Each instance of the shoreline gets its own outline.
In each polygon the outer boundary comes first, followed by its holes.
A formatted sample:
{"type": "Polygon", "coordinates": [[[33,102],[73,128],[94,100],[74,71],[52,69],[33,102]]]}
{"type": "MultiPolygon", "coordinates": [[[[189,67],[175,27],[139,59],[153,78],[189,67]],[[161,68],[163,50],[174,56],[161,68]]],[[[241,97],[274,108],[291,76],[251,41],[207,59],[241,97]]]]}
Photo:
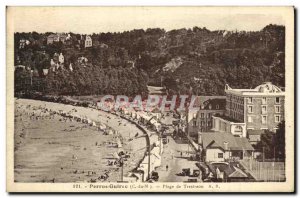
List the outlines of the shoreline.
{"type": "MultiPolygon", "coordinates": [[[[36,100],[20,99],[16,99],[16,104],[20,102],[25,102],[25,104],[33,107],[50,109],[51,110],[57,112],[61,110],[67,111],[69,110],[76,109],[76,114],[78,114],[84,118],[90,119],[94,125],[93,121],[94,122],[99,122],[106,125],[111,129],[118,131],[118,134],[122,136],[123,139],[128,139],[132,138],[136,134],[140,134],[137,136],[143,136],[142,132],[136,127],[130,127],[134,130],[128,130],[128,126],[133,125],[124,119],[110,113],[84,107],[80,107],[58,103],[47,102],[43,101],[36,100]],[[120,121],[121,122],[117,122],[117,120],[120,121]]],[[[138,150],[142,150],[143,156],[140,156],[140,159],[136,159],[135,167],[131,167],[131,165],[128,167],[124,167],[124,175],[129,172],[137,166],[139,161],[143,159],[146,152],[142,145],[147,145],[142,143],[138,144],[133,144],[133,142],[139,139],[139,142],[144,139],[139,137],[132,142],[126,142],[123,147],[127,149],[130,147],[133,151],[138,150]]],[[[90,126],[95,128],[95,126],[90,126]]]]}

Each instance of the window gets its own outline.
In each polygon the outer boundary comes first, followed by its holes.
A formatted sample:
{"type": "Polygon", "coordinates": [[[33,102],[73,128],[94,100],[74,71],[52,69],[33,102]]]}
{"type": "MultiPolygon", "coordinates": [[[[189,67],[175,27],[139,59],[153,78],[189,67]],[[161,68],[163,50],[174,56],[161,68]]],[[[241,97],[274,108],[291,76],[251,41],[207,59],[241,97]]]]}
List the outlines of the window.
{"type": "Polygon", "coordinates": [[[276,123],[280,122],[280,115],[276,115],[275,117],[275,121],[276,123]]]}
{"type": "Polygon", "coordinates": [[[211,118],[211,113],[208,113],[207,116],[207,118],[211,118]]]}
{"type": "Polygon", "coordinates": [[[251,123],[253,122],[252,116],[248,116],[248,122],[251,123]]]}
{"type": "Polygon", "coordinates": [[[267,103],[267,99],[268,98],[264,97],[262,99],[262,104],[266,104],[267,103]]]}
{"type": "Polygon", "coordinates": [[[219,105],[216,105],[216,109],[219,109],[219,105]]]}
{"type": "Polygon", "coordinates": [[[207,126],[209,126],[209,128],[212,124],[212,122],[210,121],[208,121],[207,126]]]}
{"type": "Polygon", "coordinates": [[[204,113],[201,113],[201,118],[204,118],[204,113]]]}
{"type": "Polygon", "coordinates": [[[193,127],[196,127],[197,125],[197,121],[195,119],[193,122],[193,127]]]}
{"type": "Polygon", "coordinates": [[[280,113],[280,106],[275,106],[275,113],[280,113]]]}
{"type": "Polygon", "coordinates": [[[262,114],[266,114],[267,112],[267,107],[268,106],[264,105],[262,107],[262,114]]]}
{"type": "Polygon", "coordinates": [[[251,97],[248,98],[248,103],[253,103],[253,98],[251,97]]]}
{"type": "Polygon", "coordinates": [[[248,108],[248,113],[253,113],[253,106],[249,105],[248,108]]]}
{"type": "Polygon", "coordinates": [[[223,153],[218,153],[218,158],[223,158],[223,153]]]}
{"type": "Polygon", "coordinates": [[[204,126],[205,124],[205,122],[203,121],[201,121],[201,126],[204,126]]]}
{"type": "Polygon", "coordinates": [[[262,123],[265,124],[267,123],[267,116],[263,115],[265,116],[262,116],[262,123]]]}
{"type": "Polygon", "coordinates": [[[280,98],[278,97],[276,97],[275,102],[277,104],[281,103],[280,102],[280,98]]]}

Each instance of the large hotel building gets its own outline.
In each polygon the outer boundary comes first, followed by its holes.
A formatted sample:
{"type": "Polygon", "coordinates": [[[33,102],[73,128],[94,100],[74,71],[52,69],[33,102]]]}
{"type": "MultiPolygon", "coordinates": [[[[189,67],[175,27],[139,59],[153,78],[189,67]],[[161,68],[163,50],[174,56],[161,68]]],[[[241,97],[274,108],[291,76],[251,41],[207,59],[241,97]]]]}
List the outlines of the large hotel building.
{"type": "Polygon", "coordinates": [[[216,115],[212,117],[212,130],[222,132],[229,132],[235,136],[246,137],[247,131],[252,130],[266,130],[275,131],[277,126],[284,118],[284,107],[285,93],[278,87],[269,82],[267,82],[260,85],[253,89],[233,89],[227,85],[225,86],[226,100],[226,110],[224,115],[216,115]]]}

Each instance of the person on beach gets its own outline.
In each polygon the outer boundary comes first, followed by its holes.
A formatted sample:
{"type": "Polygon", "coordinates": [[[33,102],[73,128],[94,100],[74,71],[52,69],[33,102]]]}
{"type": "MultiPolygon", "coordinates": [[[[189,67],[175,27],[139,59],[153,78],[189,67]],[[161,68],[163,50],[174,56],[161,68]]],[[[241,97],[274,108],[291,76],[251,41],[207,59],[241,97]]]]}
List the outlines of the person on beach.
{"type": "Polygon", "coordinates": [[[168,171],[168,165],[166,165],[166,171],[168,171]]]}

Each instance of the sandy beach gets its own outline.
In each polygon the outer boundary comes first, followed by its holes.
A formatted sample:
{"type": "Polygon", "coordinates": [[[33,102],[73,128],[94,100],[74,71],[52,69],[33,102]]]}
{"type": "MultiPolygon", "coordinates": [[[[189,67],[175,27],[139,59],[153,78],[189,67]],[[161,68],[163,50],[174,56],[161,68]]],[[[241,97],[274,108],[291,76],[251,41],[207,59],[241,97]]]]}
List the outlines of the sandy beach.
{"type": "Polygon", "coordinates": [[[117,116],[101,111],[94,109],[34,100],[20,99],[15,99],[15,158],[14,165],[15,171],[14,180],[17,182],[53,182],[57,183],[68,182],[104,182],[99,178],[107,173],[108,177],[105,182],[115,182],[121,180],[121,168],[115,165],[109,166],[107,161],[113,161],[114,153],[118,153],[122,151],[130,156],[124,164],[124,176],[138,165],[138,163],[143,157],[145,153],[146,140],[142,132],[136,126],[117,116]],[[41,112],[40,109],[46,109],[57,112],[71,112],[81,117],[91,118],[98,126],[101,122],[118,133],[107,135],[101,131],[95,126],[65,118],[60,115],[56,114],[50,116],[46,113],[41,112]],[[123,140],[122,148],[117,148],[116,143],[118,138],[123,140]]]}

